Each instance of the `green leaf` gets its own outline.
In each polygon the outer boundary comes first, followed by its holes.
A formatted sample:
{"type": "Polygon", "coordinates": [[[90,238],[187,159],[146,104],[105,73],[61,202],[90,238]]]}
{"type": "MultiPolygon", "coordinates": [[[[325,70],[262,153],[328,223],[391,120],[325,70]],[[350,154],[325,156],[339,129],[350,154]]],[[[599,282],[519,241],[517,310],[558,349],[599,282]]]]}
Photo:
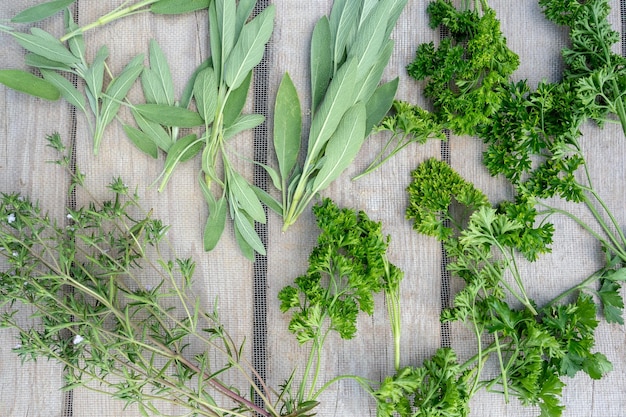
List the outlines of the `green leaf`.
{"type": "Polygon", "coordinates": [[[152,13],[159,14],[181,14],[191,12],[208,8],[211,0],[162,0],[151,5],[150,9],[152,13]]]}
{"type": "Polygon", "coordinates": [[[209,10],[209,40],[212,63],[216,76],[217,80],[223,80],[223,71],[225,62],[222,58],[222,51],[221,34],[219,30],[218,15],[217,17],[216,4],[217,2],[213,1],[210,5],[209,10]]]}
{"type": "Polygon", "coordinates": [[[159,192],[163,191],[169,180],[175,167],[180,163],[190,159],[198,153],[202,149],[203,143],[203,139],[197,139],[196,134],[191,134],[176,141],[170,148],[167,155],[162,176],[163,178],[159,187],[159,192]]]}
{"type": "Polygon", "coordinates": [[[248,19],[252,13],[256,4],[256,0],[239,0],[237,5],[236,18],[235,39],[238,39],[242,29],[248,19]]]}
{"type": "Polygon", "coordinates": [[[242,28],[239,38],[227,60],[224,64],[224,73],[223,77],[226,83],[229,87],[234,89],[240,86],[253,68],[261,61],[265,51],[265,46],[272,34],[275,9],[274,5],[270,5],[242,28]]]}
{"type": "Polygon", "coordinates": [[[170,136],[160,124],[147,119],[141,114],[134,109],[130,109],[137,124],[142,131],[150,137],[157,146],[166,152],[168,152],[173,142],[172,138],[170,136]]]}
{"type": "Polygon", "coordinates": [[[369,100],[381,81],[383,74],[393,52],[393,43],[390,39],[381,50],[379,56],[365,76],[364,79],[357,83],[357,92],[355,93],[356,99],[365,102],[369,100]]]}
{"type": "Polygon", "coordinates": [[[163,104],[174,105],[175,101],[174,92],[174,85],[169,65],[166,57],[156,41],[152,40],[150,42],[149,51],[150,69],[149,74],[154,75],[154,81],[158,82],[156,87],[158,92],[156,103],[159,104],[163,104]]]}
{"type": "Polygon", "coordinates": [[[381,50],[387,41],[385,37],[387,27],[388,15],[387,2],[381,0],[370,13],[357,32],[354,42],[348,50],[348,59],[353,58],[357,60],[357,85],[361,82],[377,60],[381,50]]]}
{"type": "Polygon", "coordinates": [[[210,212],[205,226],[203,238],[204,251],[210,251],[214,249],[219,241],[224,230],[227,214],[227,201],[223,196],[210,208],[210,212]]]}
{"type": "Polygon", "coordinates": [[[158,149],[151,137],[142,131],[129,125],[124,124],[123,128],[126,134],[133,144],[139,149],[143,152],[149,155],[154,159],[158,158],[158,149]]]}
{"type": "Polygon", "coordinates": [[[235,136],[239,133],[248,130],[253,129],[260,125],[265,121],[265,116],[258,114],[251,114],[249,115],[243,115],[238,118],[235,122],[228,127],[224,129],[223,136],[225,140],[229,139],[235,136]]]}
{"type": "Polygon", "coordinates": [[[5,69],[0,71],[0,83],[1,83],[10,88],[30,95],[52,101],[60,99],[60,92],[56,86],[50,82],[35,76],[26,71],[5,69]]]}
{"type": "Polygon", "coordinates": [[[377,88],[368,101],[366,105],[366,112],[367,116],[366,123],[366,135],[370,133],[373,128],[378,125],[391,108],[398,87],[399,79],[397,78],[382,85],[377,88]]]}
{"type": "Polygon", "coordinates": [[[313,185],[314,192],[321,191],[330,185],[351,163],[360,149],[365,137],[365,131],[366,113],[364,104],[358,103],[345,113],[345,114],[335,133],[329,140],[324,154],[325,158],[324,162],[315,178],[313,185]]]}
{"type": "Polygon", "coordinates": [[[193,92],[198,110],[204,119],[204,122],[207,126],[213,123],[217,110],[218,90],[217,81],[214,70],[210,67],[201,71],[196,78],[193,92]]]}
{"type": "Polygon", "coordinates": [[[135,110],[147,119],[165,126],[174,126],[184,128],[189,128],[204,125],[204,121],[200,115],[196,112],[179,107],[156,104],[141,104],[135,106],[135,110]]]}
{"type": "Polygon", "coordinates": [[[329,21],[330,25],[330,32],[332,36],[332,45],[331,50],[335,67],[340,65],[345,53],[347,44],[356,26],[361,2],[352,0],[338,0],[333,3],[329,21]]]}
{"type": "Polygon", "coordinates": [[[70,72],[72,69],[71,67],[65,64],[54,61],[33,53],[27,53],[25,56],[25,64],[32,67],[47,69],[70,72]]]}
{"type": "Polygon", "coordinates": [[[221,0],[215,2],[216,8],[216,13],[218,28],[220,34],[221,44],[221,61],[225,63],[235,43],[236,37],[236,0],[221,0]]]}
{"type": "MultiPolygon", "coordinates": [[[[76,57],[80,59],[81,63],[86,63],[86,46],[82,34],[78,34],[80,35],[72,36],[68,41],[68,45],[70,50],[76,57]]],[[[75,31],[79,29],[79,27],[73,19],[72,13],[69,9],[65,9],[64,15],[65,25],[65,29],[66,33],[70,33],[75,31]]]]}
{"type": "Polygon", "coordinates": [[[353,93],[355,85],[356,63],[353,59],[341,66],[336,76],[331,82],[323,100],[317,112],[313,118],[311,124],[307,154],[307,158],[317,158],[328,140],[335,130],[342,119],[345,113],[353,105],[353,93]]]}
{"type": "Polygon", "coordinates": [[[613,281],[610,279],[603,279],[601,287],[598,293],[598,295],[602,304],[603,313],[608,323],[613,323],[624,324],[623,314],[624,302],[620,292],[621,286],[619,282],[613,281]]]}
{"type": "Polygon", "coordinates": [[[322,17],[316,25],[313,31],[311,42],[310,62],[311,68],[311,108],[314,114],[323,98],[333,73],[333,69],[331,43],[331,35],[328,17],[322,17]]]}
{"type": "Polygon", "coordinates": [[[79,63],[80,59],[75,56],[57,39],[48,33],[38,28],[31,28],[31,34],[26,34],[18,32],[10,32],[21,46],[31,52],[51,60],[72,66],[79,63]]]}
{"type": "MultiPolygon", "coordinates": [[[[84,77],[87,89],[91,92],[94,97],[99,98],[103,88],[103,80],[105,68],[105,62],[109,55],[108,47],[102,46],[98,51],[92,63],[83,76],[84,77]]],[[[93,113],[96,113],[95,108],[93,113]]]]}
{"type": "Polygon", "coordinates": [[[223,124],[224,128],[228,128],[230,126],[237,120],[245,106],[251,84],[252,72],[251,70],[246,78],[238,88],[231,91],[224,106],[223,115],[223,124]]]}
{"type": "Polygon", "coordinates": [[[122,101],[127,95],[135,81],[140,75],[144,68],[142,64],[144,57],[142,53],[131,61],[116,78],[113,79],[107,88],[102,100],[99,117],[97,118],[94,136],[94,154],[98,153],[100,143],[105,129],[118,112],[122,101]]]}
{"type": "Polygon", "coordinates": [[[231,203],[236,202],[239,208],[246,212],[254,220],[260,223],[266,223],[266,218],[264,210],[259,200],[251,187],[243,177],[235,171],[229,171],[229,186],[231,203]]]}
{"type": "Polygon", "coordinates": [[[46,80],[55,86],[59,91],[62,97],[68,102],[83,112],[86,112],[86,105],[84,95],[69,81],[61,75],[53,71],[44,69],[40,69],[40,71],[45,80],[46,80]]]}
{"type": "Polygon", "coordinates": [[[279,215],[282,216],[283,212],[281,204],[273,197],[265,191],[258,187],[253,185],[252,187],[257,196],[262,203],[279,215]]]}
{"type": "Polygon", "coordinates": [[[11,19],[11,22],[16,23],[31,23],[39,21],[49,17],[66,8],[77,0],[55,0],[30,7],[17,14],[15,17],[11,19]]]}
{"type": "Polygon", "coordinates": [[[283,181],[287,181],[289,175],[297,161],[301,143],[302,117],[300,103],[296,89],[288,73],[285,73],[278,89],[275,106],[274,117],[274,147],[277,157],[280,175],[283,181]]]}
{"type": "Polygon", "coordinates": [[[245,215],[238,210],[234,210],[234,223],[236,231],[239,232],[244,241],[249,245],[251,249],[258,253],[262,255],[266,255],[265,249],[261,240],[256,232],[252,223],[245,215]]]}
{"type": "Polygon", "coordinates": [[[193,90],[197,76],[203,70],[212,66],[212,59],[208,58],[199,66],[195,70],[187,82],[180,99],[180,107],[188,108],[191,102],[191,99],[193,95],[193,90]]]}
{"type": "Polygon", "coordinates": [[[249,260],[253,262],[255,261],[255,252],[251,245],[247,243],[237,225],[235,224],[234,232],[237,243],[243,255],[249,260]]]}

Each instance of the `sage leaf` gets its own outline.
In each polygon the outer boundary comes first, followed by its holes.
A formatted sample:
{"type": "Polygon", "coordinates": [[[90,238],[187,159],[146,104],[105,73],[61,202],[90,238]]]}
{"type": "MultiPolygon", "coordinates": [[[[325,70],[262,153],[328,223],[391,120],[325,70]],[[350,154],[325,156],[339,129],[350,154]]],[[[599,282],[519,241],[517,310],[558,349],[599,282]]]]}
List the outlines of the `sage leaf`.
{"type": "Polygon", "coordinates": [[[232,201],[236,201],[241,209],[248,213],[252,219],[260,223],[266,223],[266,218],[265,213],[259,200],[251,187],[243,177],[235,171],[229,171],[229,184],[232,201]]]}
{"type": "Polygon", "coordinates": [[[287,72],[283,77],[278,89],[275,105],[273,133],[274,137],[274,146],[278,162],[279,170],[281,178],[286,181],[297,161],[301,143],[302,117],[300,103],[296,88],[287,72]]]}
{"type": "Polygon", "coordinates": [[[395,77],[395,79],[382,85],[377,88],[368,101],[366,105],[366,134],[370,133],[374,127],[378,125],[390,109],[393,103],[397,90],[399,79],[395,77]]]}
{"type": "Polygon", "coordinates": [[[226,62],[227,59],[235,43],[236,29],[236,0],[222,0],[215,2],[216,6],[216,13],[218,28],[221,40],[221,62],[226,62]]]}
{"type": "Polygon", "coordinates": [[[276,213],[281,216],[283,215],[283,210],[281,204],[273,197],[265,191],[258,187],[253,185],[252,187],[260,201],[264,204],[270,209],[276,213]]]}
{"type": "Polygon", "coordinates": [[[134,109],[130,109],[135,121],[141,130],[150,137],[157,147],[161,148],[163,151],[168,152],[173,142],[171,137],[159,123],[147,119],[140,113],[134,109]]]}
{"type": "Polygon", "coordinates": [[[37,97],[52,101],[58,100],[61,94],[57,87],[53,84],[26,71],[18,70],[5,69],[0,71],[0,82],[11,89],[37,97]]]}
{"type": "Polygon", "coordinates": [[[376,61],[379,55],[379,52],[386,41],[385,34],[387,29],[388,15],[388,1],[382,0],[376,6],[370,13],[357,32],[354,43],[349,50],[348,59],[353,58],[357,60],[357,85],[364,78],[376,61]]]}
{"type": "Polygon", "coordinates": [[[158,104],[165,104],[174,105],[175,101],[174,92],[174,86],[170,68],[168,64],[167,59],[161,48],[155,40],[151,40],[149,46],[149,56],[151,73],[155,75],[160,82],[158,91],[163,93],[163,95],[160,101],[157,101],[158,104]]]}
{"type": "Polygon", "coordinates": [[[352,0],[336,0],[333,4],[329,20],[331,36],[331,48],[335,69],[341,64],[341,60],[345,53],[347,43],[356,25],[361,2],[352,0]]]}
{"type": "MultiPolygon", "coordinates": [[[[82,35],[77,35],[72,37],[68,41],[68,45],[71,52],[75,56],[79,59],[81,63],[86,63],[86,46],[82,35]]],[[[65,29],[66,33],[70,33],[78,29],[78,25],[74,21],[72,15],[69,9],[66,8],[64,14],[65,25],[65,29]]]]}
{"type": "Polygon", "coordinates": [[[158,190],[162,192],[167,184],[176,166],[181,163],[194,157],[202,148],[203,143],[202,139],[198,139],[195,134],[191,134],[176,141],[170,148],[167,155],[162,175],[163,178],[158,190]]]}
{"type": "Polygon", "coordinates": [[[195,98],[198,110],[204,120],[205,125],[209,125],[212,124],[216,115],[217,108],[218,92],[217,80],[213,68],[209,67],[201,71],[197,76],[194,85],[193,94],[195,98]]]}
{"type": "Polygon", "coordinates": [[[193,95],[193,90],[197,76],[201,71],[207,68],[212,67],[212,60],[210,57],[197,67],[187,82],[180,99],[180,107],[188,108],[191,102],[193,95]]]}
{"type": "Polygon", "coordinates": [[[234,215],[234,220],[235,228],[241,235],[244,241],[256,252],[262,255],[267,255],[263,244],[255,230],[253,224],[244,214],[237,210],[235,210],[234,215]]]}
{"type": "Polygon", "coordinates": [[[269,5],[249,23],[245,24],[241,31],[239,38],[227,60],[224,64],[224,79],[226,83],[230,88],[234,89],[240,86],[247,76],[250,71],[261,61],[265,51],[265,46],[271,36],[273,27],[273,22],[275,11],[274,5],[269,5]]]}
{"type": "Polygon", "coordinates": [[[55,86],[59,91],[62,97],[68,102],[83,112],[86,112],[86,105],[84,95],[69,81],[64,77],[56,72],[44,69],[40,69],[40,71],[45,80],[46,80],[55,86]]]}
{"type": "Polygon", "coordinates": [[[223,197],[219,199],[209,208],[210,212],[204,229],[203,239],[204,251],[210,251],[214,249],[219,241],[224,230],[227,216],[227,203],[226,198],[223,197]]]}
{"type": "Polygon", "coordinates": [[[204,121],[200,115],[196,112],[186,109],[180,107],[148,103],[148,104],[135,105],[135,110],[147,119],[158,123],[162,125],[170,127],[174,126],[184,128],[189,128],[204,125],[204,121]]]}
{"type": "Polygon", "coordinates": [[[212,64],[217,79],[223,81],[223,70],[225,61],[222,57],[222,49],[221,34],[219,30],[219,27],[216,2],[212,1],[209,7],[209,40],[212,64]]]}
{"type": "Polygon", "coordinates": [[[256,0],[239,0],[237,5],[236,18],[235,35],[235,39],[238,39],[242,29],[248,19],[252,13],[256,4],[256,0]]]}
{"type": "Polygon", "coordinates": [[[94,154],[98,153],[99,147],[105,128],[114,118],[118,112],[121,106],[121,102],[126,96],[134,83],[140,75],[144,68],[142,62],[144,58],[143,53],[133,59],[122,71],[119,76],[113,79],[107,88],[102,100],[99,116],[96,121],[96,127],[94,137],[94,154]]]}
{"type": "Polygon", "coordinates": [[[332,77],[333,69],[331,43],[331,37],[330,25],[327,17],[322,17],[316,25],[313,31],[311,42],[310,60],[311,70],[311,108],[314,113],[324,96],[324,94],[332,77]]]}
{"type": "Polygon", "coordinates": [[[223,109],[223,124],[226,129],[235,122],[240,115],[245,105],[251,83],[252,71],[250,71],[240,86],[236,90],[231,90],[223,109]]]}
{"type": "Polygon", "coordinates": [[[258,114],[251,114],[249,115],[243,115],[239,117],[236,121],[226,128],[224,129],[223,136],[224,140],[227,140],[235,136],[240,132],[248,130],[253,129],[260,125],[265,121],[265,116],[258,114]]]}
{"type": "Polygon", "coordinates": [[[357,83],[357,91],[355,92],[356,100],[359,101],[367,102],[378,86],[386,67],[393,52],[393,41],[389,40],[388,41],[379,53],[378,59],[374,63],[361,81],[357,83]]]}
{"type": "Polygon", "coordinates": [[[154,159],[158,158],[158,149],[151,137],[142,131],[129,125],[124,124],[123,128],[127,136],[135,146],[143,152],[149,155],[154,159]]]}
{"type": "Polygon", "coordinates": [[[307,154],[310,160],[314,160],[318,157],[324,146],[337,127],[343,116],[353,103],[353,93],[355,85],[356,61],[351,59],[350,61],[341,66],[336,76],[330,83],[326,94],[317,112],[312,119],[307,154]]]}
{"type": "Polygon", "coordinates": [[[39,21],[49,17],[66,8],[77,0],[55,0],[30,7],[24,10],[11,19],[11,22],[16,23],[31,23],[39,21]]]}
{"type": "Polygon", "coordinates": [[[328,142],[325,153],[325,161],[315,178],[313,185],[314,194],[326,188],[351,164],[359,150],[365,138],[365,128],[366,116],[365,105],[361,101],[349,109],[344,116],[336,131],[328,142]]]}
{"type": "MultiPolygon", "coordinates": [[[[102,46],[97,52],[91,65],[84,74],[84,77],[87,89],[92,93],[94,97],[98,98],[102,93],[105,67],[105,62],[109,55],[108,47],[102,46]]],[[[98,113],[95,109],[93,113],[98,113]]]]}
{"type": "Polygon", "coordinates": [[[272,167],[268,165],[260,163],[261,162],[254,161],[254,165],[255,164],[263,168],[267,173],[272,181],[273,185],[280,191],[284,188],[282,188],[281,179],[279,173],[272,167]]]}
{"type": "Polygon", "coordinates": [[[151,5],[150,10],[152,13],[159,14],[181,14],[191,12],[208,8],[211,0],[161,0],[151,5]]]}
{"type": "Polygon", "coordinates": [[[253,262],[254,262],[255,258],[255,254],[254,250],[251,245],[247,243],[239,229],[235,223],[234,232],[236,241],[244,257],[253,262]]]}
{"type": "Polygon", "coordinates": [[[24,49],[53,61],[62,63],[71,66],[80,62],[79,58],[75,56],[57,39],[48,33],[38,28],[31,28],[31,34],[27,34],[18,32],[10,32],[16,40],[24,49]]]}
{"type": "Polygon", "coordinates": [[[41,69],[46,69],[69,72],[72,71],[72,68],[66,64],[51,60],[36,54],[28,52],[25,56],[25,64],[29,66],[41,69]]]}

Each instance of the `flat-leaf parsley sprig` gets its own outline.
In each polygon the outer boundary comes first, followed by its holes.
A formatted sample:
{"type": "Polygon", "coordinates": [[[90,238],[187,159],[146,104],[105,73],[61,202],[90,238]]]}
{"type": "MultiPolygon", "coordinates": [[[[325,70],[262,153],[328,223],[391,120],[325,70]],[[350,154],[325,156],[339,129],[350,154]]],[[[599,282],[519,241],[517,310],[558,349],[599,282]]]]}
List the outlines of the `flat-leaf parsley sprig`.
{"type": "Polygon", "coordinates": [[[613,368],[604,354],[594,352],[594,332],[598,324],[597,307],[586,285],[578,285],[540,307],[525,295],[523,278],[518,265],[523,259],[517,253],[530,260],[549,250],[553,228],[548,222],[534,227],[536,213],[532,205],[503,206],[497,209],[493,208],[482,193],[461,177],[447,163],[431,159],[420,165],[413,173],[413,181],[408,189],[410,203],[406,214],[419,232],[435,236],[442,240],[450,258],[449,270],[464,281],[465,285],[454,297],[453,306],[442,313],[441,319],[446,322],[458,321],[463,323],[475,334],[476,354],[461,363],[453,349],[443,348],[419,367],[404,367],[394,375],[385,379],[374,395],[378,402],[378,416],[413,416],[468,416],[470,399],[481,389],[502,393],[507,401],[516,396],[522,404],[539,406],[543,416],[559,417],[564,407],[560,403],[564,376],[572,377],[581,370],[596,380],[613,368]],[[520,309],[510,306],[508,295],[514,295],[524,306],[520,309]],[[498,373],[487,371],[489,362],[494,362],[498,373]],[[570,295],[574,295],[574,300],[560,305],[570,295]]]}

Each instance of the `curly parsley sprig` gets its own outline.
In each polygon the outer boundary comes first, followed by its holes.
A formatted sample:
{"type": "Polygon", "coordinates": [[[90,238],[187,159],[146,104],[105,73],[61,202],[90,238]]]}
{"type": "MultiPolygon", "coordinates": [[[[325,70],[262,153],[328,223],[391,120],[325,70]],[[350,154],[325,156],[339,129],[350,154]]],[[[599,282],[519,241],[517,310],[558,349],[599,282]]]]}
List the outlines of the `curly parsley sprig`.
{"type": "Polygon", "coordinates": [[[430,26],[434,28],[441,26],[449,30],[450,36],[446,38],[436,47],[433,42],[421,44],[417,50],[415,60],[407,66],[408,74],[418,80],[427,80],[424,90],[425,96],[433,101],[436,113],[447,128],[458,134],[475,134],[475,129],[482,124],[489,123],[489,118],[499,107],[502,97],[501,87],[508,83],[508,78],[519,65],[519,58],[507,45],[494,10],[483,1],[471,8],[467,3],[463,9],[458,9],[448,0],[438,0],[430,3],[427,9],[431,17],[430,26]]]}
{"type": "MultiPolygon", "coordinates": [[[[356,323],[358,314],[364,312],[371,315],[374,310],[374,294],[383,291],[388,305],[394,341],[395,365],[399,370],[400,354],[400,285],[403,275],[402,271],[390,262],[386,253],[390,238],[383,235],[381,223],[370,220],[364,212],[338,208],[329,198],[313,208],[320,231],[318,243],[309,256],[309,266],[307,272],[295,279],[295,285],[283,288],[278,295],[283,313],[291,310],[292,316],[289,328],[300,344],[311,343],[311,349],[308,362],[299,388],[296,402],[301,405],[316,399],[329,384],[316,391],[316,386],[320,370],[322,349],[327,336],[334,331],[344,339],[352,339],[357,331],[356,323]]],[[[368,389],[368,383],[359,377],[346,376],[335,378],[331,382],[341,378],[352,378],[368,389]]]]}

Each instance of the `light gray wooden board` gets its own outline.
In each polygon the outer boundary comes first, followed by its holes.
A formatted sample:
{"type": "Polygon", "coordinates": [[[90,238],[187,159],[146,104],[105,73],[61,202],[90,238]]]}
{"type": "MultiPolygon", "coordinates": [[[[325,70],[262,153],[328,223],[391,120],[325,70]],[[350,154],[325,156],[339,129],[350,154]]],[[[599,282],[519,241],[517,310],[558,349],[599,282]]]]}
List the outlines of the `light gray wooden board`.
{"type": "MultiPolygon", "coordinates": [[[[173,227],[168,235],[181,256],[193,256],[198,262],[196,279],[198,291],[208,309],[217,295],[225,324],[236,337],[252,340],[252,266],[240,256],[229,226],[215,252],[203,254],[200,237],[206,210],[195,181],[200,162],[192,160],[178,170],[163,194],[148,187],[162,167],[163,157],[155,161],[139,153],[129,143],[115,121],[107,131],[99,155],[94,157],[85,124],[79,115],[77,161],[98,196],[105,196],[105,185],[115,176],[122,176],[129,186],[137,185],[146,207],[173,227]]],[[[365,210],[371,218],[383,222],[385,232],[391,235],[390,258],[407,273],[403,286],[403,364],[418,364],[440,347],[440,248],[436,242],[412,232],[410,223],[403,218],[410,170],[426,158],[440,155],[440,143],[411,146],[378,171],[355,183],[349,179],[362,170],[379,149],[383,137],[369,138],[354,165],[324,193],[341,205],[365,210]]],[[[68,106],[63,102],[49,104],[0,87],[2,127],[0,131],[0,170],[3,191],[20,191],[38,198],[54,214],[63,218],[67,181],[55,167],[42,163],[52,156],[42,140],[52,127],[68,138],[70,133],[68,106]]],[[[136,16],[85,35],[90,55],[102,44],[109,45],[111,69],[117,73],[134,54],[147,52],[148,40],[156,38],[170,61],[179,94],[194,67],[207,57],[206,13],[197,13],[183,17],[136,16]]],[[[310,211],[284,234],[279,217],[270,213],[268,233],[267,374],[272,387],[282,383],[295,364],[303,364],[306,353],[285,329],[289,318],[278,312],[277,292],[306,269],[306,259],[318,233],[310,211]]],[[[305,2],[284,0],[275,2],[277,9],[276,27],[269,54],[270,74],[267,95],[271,109],[278,83],[285,70],[291,73],[303,103],[308,103],[308,45],[314,21],[330,11],[332,1],[305,2]]],[[[57,389],[61,383],[61,368],[45,362],[22,366],[11,351],[14,342],[8,336],[0,347],[0,416],[62,416],[63,396],[57,389]]],[[[507,2],[502,0],[493,2],[512,48],[521,55],[522,64],[515,76],[529,79],[532,86],[544,77],[551,79],[559,73],[558,53],[566,33],[543,20],[534,1],[507,2]]],[[[350,342],[332,338],[324,358],[322,381],[347,372],[379,380],[392,371],[391,338],[381,296],[374,316],[360,318],[358,337],[350,342]]],[[[600,382],[580,376],[569,382],[565,392],[566,416],[622,416],[626,358],[623,327],[603,324],[599,329],[597,347],[612,360],[616,369],[600,382]]],[[[560,221],[554,253],[527,271],[542,278],[530,288],[532,295],[542,300],[595,269],[600,253],[576,226],[560,221]]],[[[626,180],[623,167],[624,147],[621,131],[614,127],[601,132],[591,126],[584,133],[597,186],[625,225],[623,184],[626,180]]],[[[425,2],[413,1],[406,8],[393,35],[397,43],[385,78],[402,77],[398,97],[424,104],[419,85],[407,79],[404,69],[418,43],[436,39],[438,34],[426,26],[425,2]]],[[[489,178],[480,164],[481,145],[470,138],[451,138],[450,146],[452,166],[487,191],[494,201],[508,196],[499,180],[489,178]]],[[[355,383],[342,383],[323,394],[319,416],[375,416],[373,404],[355,383]]],[[[120,402],[82,390],[74,391],[73,416],[138,416],[133,408],[123,411],[120,402]]],[[[529,416],[537,414],[514,403],[505,406],[498,395],[480,394],[472,404],[474,416],[529,416]]],[[[0,50],[3,67],[23,67],[22,51],[9,36],[0,35],[7,47],[0,50]]],[[[95,4],[79,1],[80,23],[88,22],[122,1],[95,4]]],[[[453,327],[453,346],[466,353],[472,348],[461,329],[453,327]]],[[[21,1],[19,6],[7,1],[0,5],[0,17],[8,17],[35,1],[21,1]]],[[[238,140],[238,149],[251,152],[252,135],[244,135],[238,140]]],[[[43,27],[59,34],[59,17],[46,20],[43,27]]],[[[141,92],[135,87],[130,99],[141,101],[141,92]]]]}

